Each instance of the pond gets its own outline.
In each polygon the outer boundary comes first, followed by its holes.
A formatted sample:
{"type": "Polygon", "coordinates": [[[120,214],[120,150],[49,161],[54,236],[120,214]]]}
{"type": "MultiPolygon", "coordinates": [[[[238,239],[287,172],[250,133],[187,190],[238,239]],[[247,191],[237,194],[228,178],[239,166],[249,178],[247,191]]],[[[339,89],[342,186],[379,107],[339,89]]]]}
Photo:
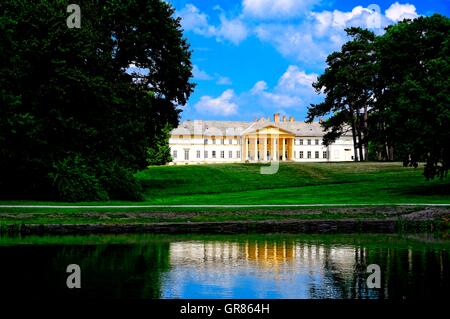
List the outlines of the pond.
{"type": "Polygon", "coordinates": [[[323,235],[249,234],[249,235],[122,235],[15,237],[0,237],[0,289],[3,298],[219,298],[303,298],[308,299],[327,298],[350,299],[400,299],[445,297],[450,289],[450,240],[426,235],[391,235],[381,234],[323,235]],[[69,275],[66,271],[69,264],[76,264],[80,266],[81,289],[67,289],[66,280],[69,275]],[[367,267],[372,264],[378,265],[380,270],[380,288],[370,288],[367,284],[367,267]]]}

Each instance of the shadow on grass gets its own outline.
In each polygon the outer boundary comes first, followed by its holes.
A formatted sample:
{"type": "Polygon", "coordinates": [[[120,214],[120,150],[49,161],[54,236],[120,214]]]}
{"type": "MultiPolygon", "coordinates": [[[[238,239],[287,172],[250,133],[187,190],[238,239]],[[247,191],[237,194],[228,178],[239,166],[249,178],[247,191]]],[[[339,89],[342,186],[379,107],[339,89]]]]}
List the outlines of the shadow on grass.
{"type": "Polygon", "coordinates": [[[409,188],[403,192],[402,193],[406,195],[424,196],[443,195],[449,195],[450,197],[450,183],[445,183],[447,184],[435,184],[416,186],[409,188]]]}

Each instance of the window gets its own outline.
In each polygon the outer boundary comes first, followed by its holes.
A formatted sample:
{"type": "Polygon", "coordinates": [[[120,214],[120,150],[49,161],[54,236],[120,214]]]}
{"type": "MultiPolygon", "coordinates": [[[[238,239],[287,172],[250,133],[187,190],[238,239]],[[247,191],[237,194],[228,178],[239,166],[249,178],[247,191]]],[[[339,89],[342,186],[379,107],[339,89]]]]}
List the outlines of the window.
{"type": "Polygon", "coordinates": [[[216,151],[212,151],[212,158],[216,158],[216,151]]]}
{"type": "Polygon", "coordinates": [[[307,141],[307,145],[311,145],[311,139],[308,139],[307,141]]]}
{"type": "Polygon", "coordinates": [[[294,151],[294,158],[296,158],[296,151],[294,151]]]}
{"type": "Polygon", "coordinates": [[[299,145],[303,145],[303,139],[299,139],[299,145]]]}
{"type": "Polygon", "coordinates": [[[204,139],[204,143],[205,145],[208,144],[208,139],[204,139]]]}
{"type": "Polygon", "coordinates": [[[327,151],[323,151],[323,158],[326,159],[327,157],[327,151]]]}
{"type": "Polygon", "coordinates": [[[229,144],[233,144],[233,140],[231,139],[229,139],[229,144]]]}
{"type": "Polygon", "coordinates": [[[221,158],[225,158],[224,153],[224,151],[220,151],[220,156],[221,158]]]}
{"type": "Polygon", "coordinates": [[[212,139],[212,144],[216,144],[216,141],[214,137],[212,139]]]}
{"type": "Polygon", "coordinates": [[[319,156],[319,151],[315,151],[315,158],[317,158],[318,160],[319,156]]]}
{"type": "Polygon", "coordinates": [[[241,145],[239,144],[241,144],[241,140],[239,139],[237,139],[237,144],[241,145]]]}
{"type": "Polygon", "coordinates": [[[303,156],[303,151],[300,151],[299,154],[299,158],[302,159],[303,159],[304,155],[303,156]]]}
{"type": "Polygon", "coordinates": [[[315,139],[315,145],[319,145],[319,139],[315,139]]]}
{"type": "Polygon", "coordinates": [[[225,145],[224,141],[225,143],[225,139],[222,138],[221,141],[222,146],[224,143],[225,145]]]}
{"type": "Polygon", "coordinates": [[[184,152],[184,158],[185,160],[189,160],[189,149],[185,149],[184,152]]]}
{"type": "Polygon", "coordinates": [[[228,157],[231,158],[232,158],[232,151],[229,151],[228,157]]]}
{"type": "Polygon", "coordinates": [[[177,158],[177,150],[174,150],[173,153],[173,158],[177,158]]]}
{"type": "Polygon", "coordinates": [[[204,151],[204,158],[208,158],[208,151],[204,151]]]}
{"type": "Polygon", "coordinates": [[[197,150],[196,153],[197,158],[200,158],[200,150],[197,150]]]}
{"type": "Polygon", "coordinates": [[[240,151],[237,151],[236,155],[238,159],[239,157],[240,159],[240,151]]]}
{"type": "Polygon", "coordinates": [[[307,158],[310,159],[311,159],[311,151],[308,151],[307,154],[307,158]]]}

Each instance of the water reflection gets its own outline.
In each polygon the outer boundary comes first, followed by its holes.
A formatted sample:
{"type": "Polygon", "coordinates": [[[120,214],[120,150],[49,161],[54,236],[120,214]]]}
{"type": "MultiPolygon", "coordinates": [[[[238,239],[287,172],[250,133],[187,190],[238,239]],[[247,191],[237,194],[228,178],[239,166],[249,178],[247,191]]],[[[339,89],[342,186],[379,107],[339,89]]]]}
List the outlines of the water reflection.
{"type": "Polygon", "coordinates": [[[128,244],[82,244],[83,240],[77,238],[78,243],[60,245],[50,244],[29,245],[3,244],[0,240],[2,294],[8,297],[20,297],[141,298],[378,298],[429,298],[446,296],[449,288],[449,242],[436,244],[402,238],[383,241],[384,237],[372,235],[371,239],[362,241],[360,235],[306,238],[289,236],[266,239],[272,236],[255,236],[221,237],[204,239],[169,237],[142,237],[139,241],[128,244]],[[70,290],[65,287],[65,267],[71,263],[78,263],[82,270],[82,289],[70,290]],[[379,264],[382,272],[381,289],[369,289],[366,284],[367,274],[366,269],[369,264],[379,264]]]}
{"type": "Polygon", "coordinates": [[[284,240],[274,241],[260,240],[258,241],[232,242],[205,241],[175,242],[170,244],[170,260],[171,270],[163,276],[162,298],[206,298],[210,297],[231,298],[346,298],[356,299],[365,298],[399,298],[444,296],[449,285],[449,255],[447,250],[437,250],[429,249],[425,246],[415,250],[409,246],[387,247],[367,247],[356,245],[337,245],[305,242],[298,240],[284,240]],[[381,289],[368,289],[366,283],[368,274],[366,269],[369,264],[379,264],[382,272],[381,289]]]}

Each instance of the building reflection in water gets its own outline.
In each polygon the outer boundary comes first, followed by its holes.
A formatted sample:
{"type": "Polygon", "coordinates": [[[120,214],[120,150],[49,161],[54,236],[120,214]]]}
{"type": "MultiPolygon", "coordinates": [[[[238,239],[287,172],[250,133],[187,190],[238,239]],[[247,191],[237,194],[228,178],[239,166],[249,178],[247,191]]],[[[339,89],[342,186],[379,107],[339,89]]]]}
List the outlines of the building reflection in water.
{"type": "Polygon", "coordinates": [[[199,293],[199,297],[208,297],[208,292],[214,295],[222,293],[224,297],[236,297],[236,293],[243,297],[256,293],[261,297],[312,298],[348,298],[352,296],[347,290],[352,291],[349,286],[352,282],[358,261],[357,255],[358,251],[351,247],[334,247],[290,241],[262,241],[230,242],[177,242],[171,243],[169,256],[172,271],[168,274],[166,280],[170,283],[172,291],[163,291],[163,295],[174,297],[183,296],[190,292],[199,293]]]}
{"type": "MultiPolygon", "coordinates": [[[[402,251],[387,249],[369,249],[361,246],[327,245],[310,242],[300,242],[293,240],[271,241],[265,240],[238,242],[210,241],[196,241],[174,242],[170,244],[169,258],[171,269],[162,280],[162,297],[215,298],[363,298],[390,298],[389,291],[394,289],[394,298],[402,298],[411,289],[411,285],[420,285],[420,280],[408,278],[408,272],[416,271],[414,263],[421,258],[421,251],[415,253],[408,248],[402,251]],[[368,289],[366,283],[367,276],[366,269],[370,263],[380,264],[382,272],[382,287],[378,289],[368,289]]],[[[437,280],[447,275],[441,260],[437,280]]],[[[438,289],[442,287],[437,283],[438,289]]]]}

